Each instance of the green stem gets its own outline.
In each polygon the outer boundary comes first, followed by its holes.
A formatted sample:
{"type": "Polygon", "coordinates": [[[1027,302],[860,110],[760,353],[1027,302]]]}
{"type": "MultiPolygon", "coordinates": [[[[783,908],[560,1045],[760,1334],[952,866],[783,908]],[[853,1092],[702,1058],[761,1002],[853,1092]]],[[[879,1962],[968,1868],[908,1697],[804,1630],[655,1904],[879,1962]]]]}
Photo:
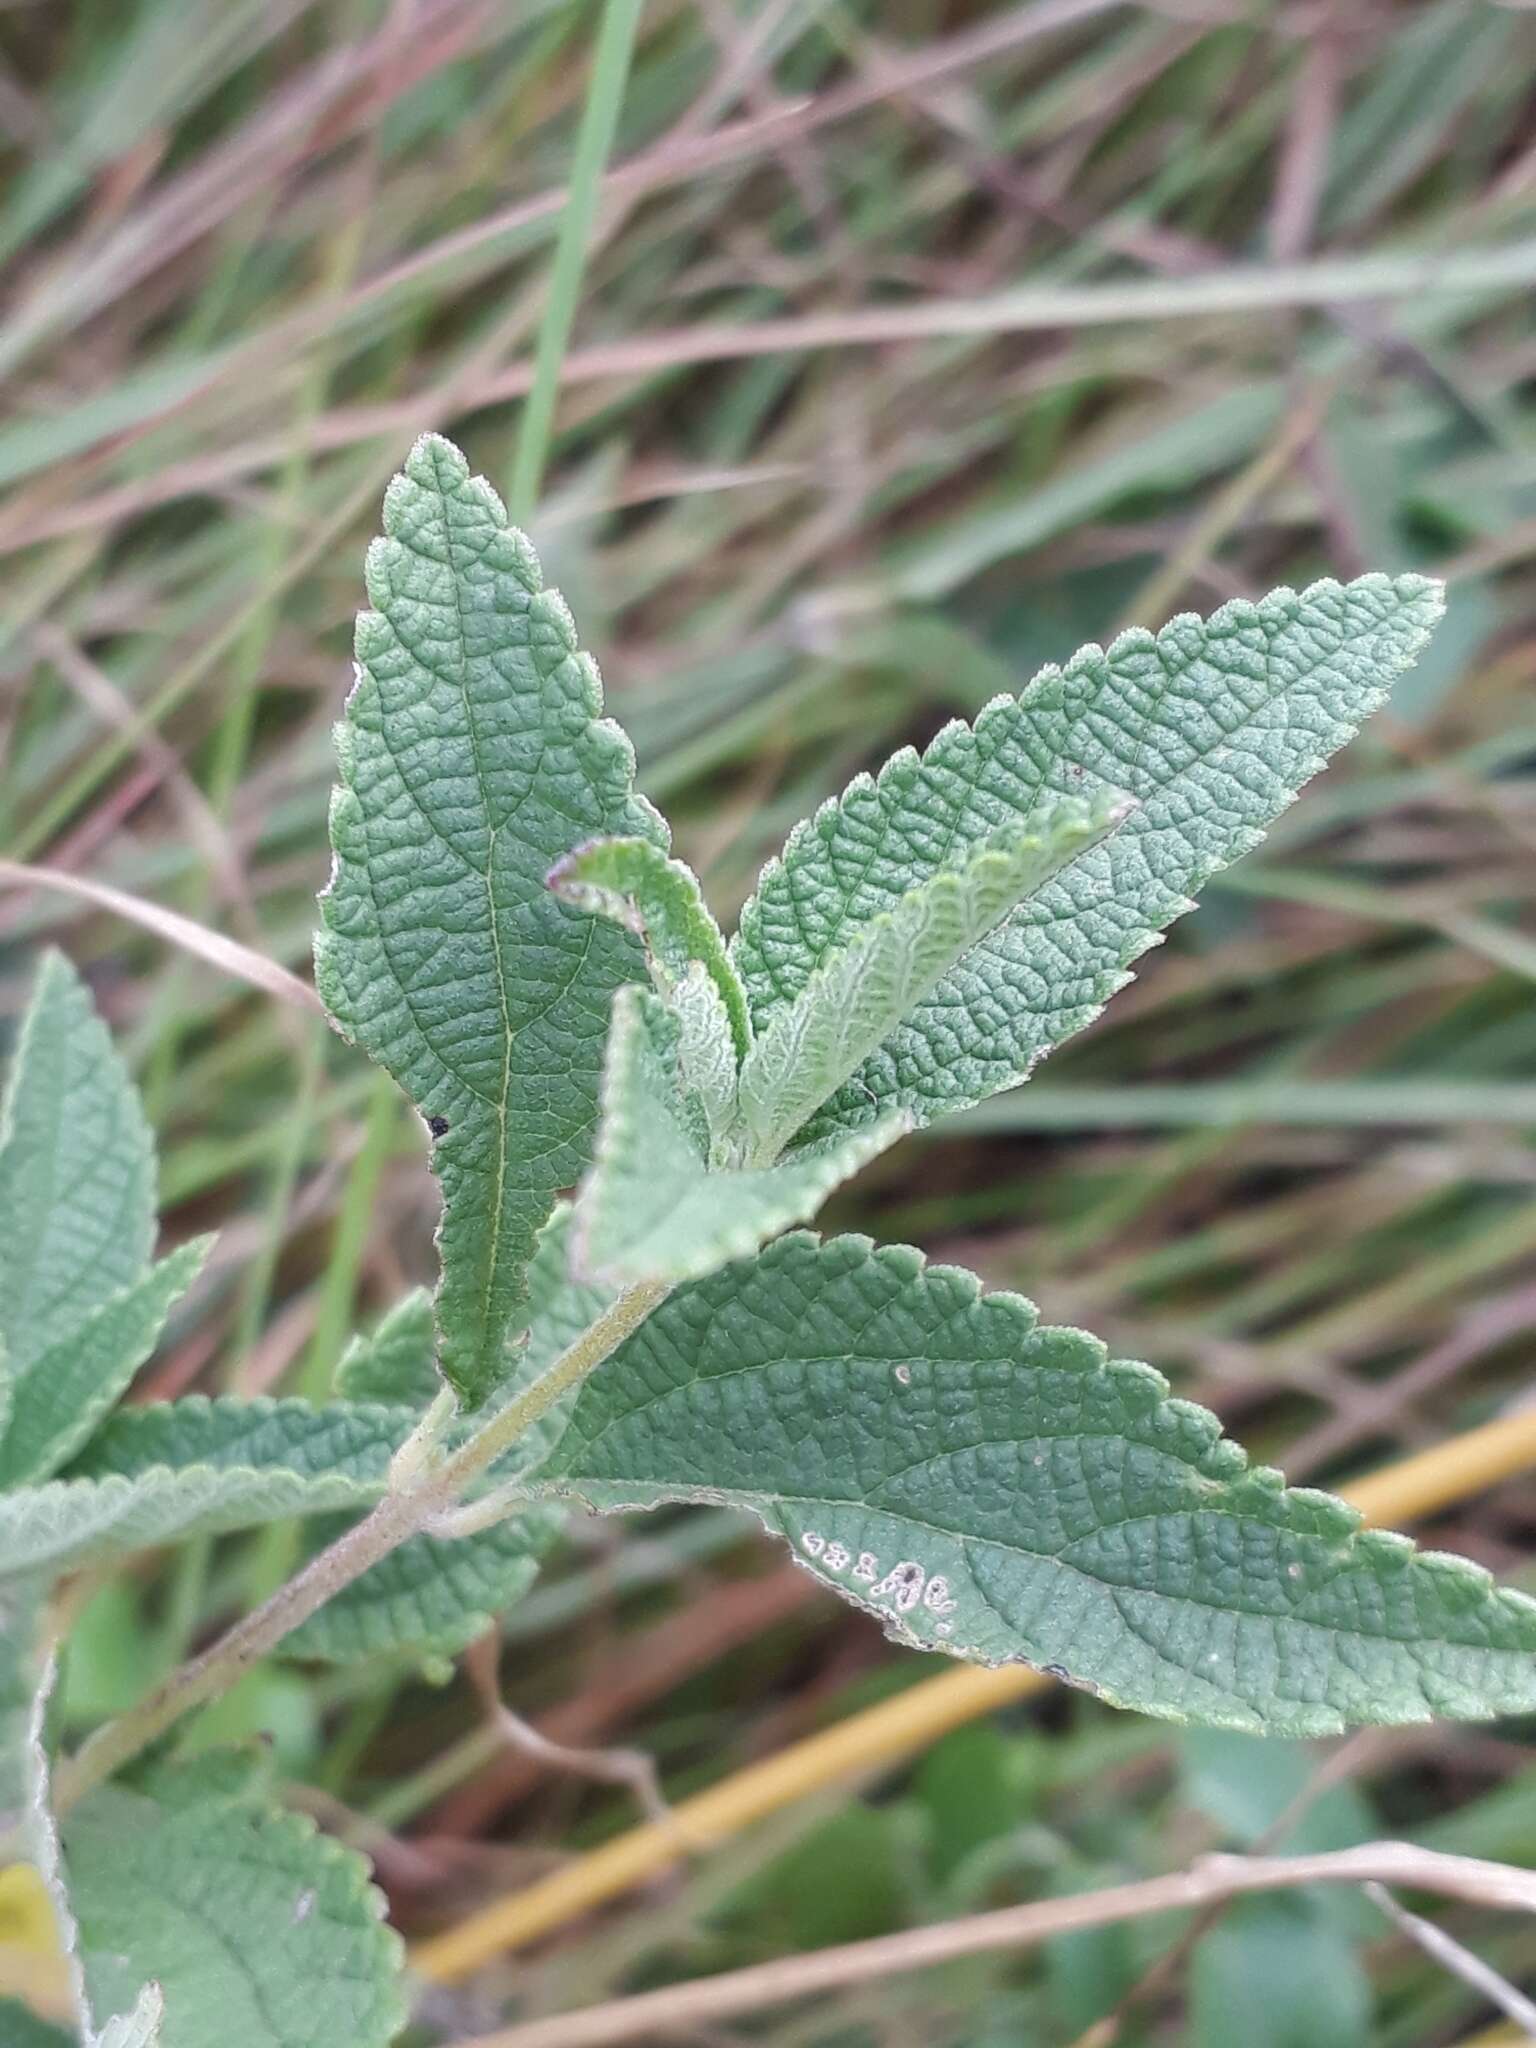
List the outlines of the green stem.
{"type": "Polygon", "coordinates": [[[396,1459],[390,1489],[369,1514],[200,1655],[185,1664],[136,1707],[100,1728],[56,1775],[55,1807],[64,1810],[159,1738],[190,1710],[223,1693],[306,1619],[440,1514],[558,1400],[607,1358],[639,1326],[670,1290],[652,1281],[628,1289],[583,1332],[539,1380],[491,1417],[451,1456],[435,1455],[444,1415],[434,1409],[396,1459]]]}
{"type": "Polygon", "coordinates": [[[665,1282],[653,1281],[639,1283],[625,1290],[536,1382],[495,1414],[470,1439],[446,1460],[442,1468],[452,1500],[509,1450],[563,1395],[577,1385],[618,1348],[666,1297],[671,1290],[665,1282]]]}
{"type": "Polygon", "coordinates": [[[550,443],[561,370],[580,294],[590,232],[624,96],[643,0],[606,0],[593,59],[592,74],[576,139],[571,175],[551,271],[548,300],[539,333],[533,380],[522,414],[509,497],[512,521],[526,525],[537,503],[550,443]]]}

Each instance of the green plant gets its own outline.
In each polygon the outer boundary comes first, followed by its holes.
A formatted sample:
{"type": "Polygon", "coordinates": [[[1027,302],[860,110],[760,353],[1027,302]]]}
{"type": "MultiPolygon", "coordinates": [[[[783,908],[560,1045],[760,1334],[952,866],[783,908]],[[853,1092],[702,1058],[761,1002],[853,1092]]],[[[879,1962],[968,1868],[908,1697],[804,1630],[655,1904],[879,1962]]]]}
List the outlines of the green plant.
{"type": "Polygon", "coordinates": [[[0,1794],[70,1933],[88,2042],[290,2048],[321,2038],[383,2047],[400,2022],[396,1953],[359,1860],[275,1806],[244,1756],[167,1757],[159,1738],[269,1652],[314,1659],[458,1651],[527,1587],[571,1497],[603,1510],[707,1499],[750,1507],[808,1568],[912,1646],[1042,1666],[1126,1708],[1259,1732],[1319,1734],[1356,1722],[1487,1716],[1536,1705],[1536,1606],[1469,1564],[1360,1527],[1352,1509],[1257,1467],[1155,1373],[909,1249],[801,1232],[829,1190],[902,1135],[1021,1081],[1057,1042],[1087,1024],[1214,870],[1240,856],[1417,657],[1440,612],[1437,588],[1417,576],[1319,584],[1091,649],[852,786],[792,834],[727,944],[649,805],[564,608],[492,492],[445,441],[424,439],[387,495],[346,719],[316,973],[339,1028],[398,1081],[426,1122],[443,1197],[437,1294],[410,1296],[344,1359],[332,1401],[193,1399],[117,1407],[206,1247],[151,1265],[154,1157],[130,1084],[72,971],[46,960],[9,1079],[0,1149],[0,1330],[6,1349],[0,1460],[0,1794]],[[310,1557],[277,1593],[54,1770],[46,1737],[50,1671],[69,1611],[59,1579],[141,1548],[303,1518],[310,1557]]]}

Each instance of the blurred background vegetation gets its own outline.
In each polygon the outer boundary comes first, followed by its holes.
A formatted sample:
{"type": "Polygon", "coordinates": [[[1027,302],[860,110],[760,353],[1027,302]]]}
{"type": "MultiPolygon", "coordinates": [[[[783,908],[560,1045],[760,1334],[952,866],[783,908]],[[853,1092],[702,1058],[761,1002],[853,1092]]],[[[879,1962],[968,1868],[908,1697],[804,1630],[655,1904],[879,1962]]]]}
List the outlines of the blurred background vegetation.
{"type": "MultiPolygon", "coordinates": [[[[1324,573],[1413,566],[1450,579],[1448,626],[1372,730],[1028,1089],[901,1148],[838,1200],[833,1219],[964,1261],[1158,1367],[1296,1479],[1334,1482],[1528,1400],[1536,1307],[1536,11],[1496,0],[648,0],[589,249],[533,535],[638,746],[642,777],[727,918],[791,823],[901,742],[919,742],[1088,638],[1324,573]]],[[[432,1267],[433,1195],[416,1122],[322,1029],[57,883],[105,882],[304,970],[363,549],[387,478],[421,428],[448,430],[495,481],[509,481],[601,10],[546,0],[12,0],[0,16],[1,487],[0,854],[54,871],[48,887],[0,869],[0,1015],[13,1020],[39,943],[60,941],[85,968],[144,1085],[161,1138],[169,1232],[220,1231],[213,1262],[140,1390],[325,1388],[344,1339],[432,1267]]],[[[1169,1869],[1211,1846],[1332,1846],[1385,1833],[1536,1865],[1536,1770],[1518,1728],[1410,1730],[1311,1747],[1178,1733],[1064,1693],[948,1736],[913,1766],[810,1800],[422,2011],[422,2042],[798,1949],[1169,1869]]],[[[502,1633],[506,1698],[564,1741],[642,1746],[676,1796],[928,1674],[728,1515],[582,1527],[502,1633]]],[[[1079,2043],[1412,2048],[1487,2038],[1493,2008],[1362,1899],[1320,1892],[1235,1907],[1149,1981],[1178,1928],[1153,1920],[898,1980],[689,2040],[972,2048],[1079,2043]]],[[[368,1669],[304,1677],[262,1672],[200,1724],[199,1739],[266,1730],[296,1799],[371,1850],[403,1928],[435,1928],[625,1826],[628,1797],[503,1750],[463,1673],[368,1669]]],[[[125,1702],[250,1589],[250,1552],[235,1545],[203,1575],[147,1561],[95,1595],[67,1680],[79,1723],[125,1702]]],[[[1536,1500],[1512,1482],[1425,1532],[1528,1586],[1536,1500]]],[[[1437,1916],[1511,1979],[1536,1972],[1536,1926],[1447,1904],[1437,1916]]]]}

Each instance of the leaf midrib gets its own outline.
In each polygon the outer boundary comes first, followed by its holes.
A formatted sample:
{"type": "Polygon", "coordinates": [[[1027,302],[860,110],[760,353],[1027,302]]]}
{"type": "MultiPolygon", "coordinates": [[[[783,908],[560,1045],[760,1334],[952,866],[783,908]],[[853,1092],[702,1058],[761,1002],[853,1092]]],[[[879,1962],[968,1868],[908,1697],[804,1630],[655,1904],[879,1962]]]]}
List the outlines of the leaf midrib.
{"type": "MultiPolygon", "coordinates": [[[[763,1492],[733,1487],[688,1490],[664,1483],[655,1489],[665,1498],[684,1499],[703,1493],[724,1504],[744,1506],[766,1521],[764,1508],[840,1509],[855,1513],[876,1513],[950,1540],[968,1551],[974,1548],[1066,1572],[1114,1600],[1118,1614],[1121,1594],[1136,1594],[1260,1624],[1297,1626],[1333,1642],[1348,1640],[1389,1643],[1413,1651],[1432,1645],[1490,1656],[1522,1657],[1525,1653],[1494,1644],[1472,1645],[1447,1637],[1399,1636],[1384,1630],[1346,1629],[1306,1615],[1277,1615],[1227,1602],[1208,1601],[1192,1593],[1166,1594],[1154,1588],[1127,1586],[1098,1576],[1063,1553],[1033,1551],[1026,1546],[957,1530],[904,1510],[879,1507],[872,1502],[830,1495],[763,1492]]],[[[977,1585],[976,1594],[1006,1630],[1015,1626],[977,1585]]],[[[1174,1662],[1157,1645],[1146,1643],[1184,1677],[1201,1677],[1198,1671],[1174,1662]]],[[[886,1612],[849,1589],[841,1589],[876,1615],[886,1612]]],[[[1106,1529],[1158,1518],[1144,1515],[1105,1525],[1106,1529]]],[[[1207,1509],[1173,1511],[1222,1514],[1226,1511],[1214,1503],[1207,1509]]],[[[570,1481],[570,1490],[581,1499],[581,1479],[570,1481]]],[[[623,1487],[623,1480],[602,1482],[623,1487]]],[[[1299,1699],[1298,1704],[1327,1704],[1299,1699]]]]}
{"type": "MultiPolygon", "coordinates": [[[[503,1034],[501,1081],[498,1101],[492,1106],[497,1130],[495,1196],[491,1217],[491,1268],[487,1279],[475,1347],[477,1366],[484,1367],[489,1350],[487,1309],[497,1290],[501,1266],[508,1143],[508,1112],[512,1063],[512,1029],[494,883],[496,846],[502,822],[493,816],[490,787],[485,773],[477,726],[467,690],[467,630],[459,580],[457,538],[449,510],[450,494],[443,487],[439,462],[434,454],[433,471],[444,510],[444,534],[457,635],[456,686],[460,698],[480,792],[488,820],[487,858],[483,877],[490,925],[492,958],[503,1034]]],[[[485,547],[497,538],[494,521],[485,547]]],[[[537,670],[530,633],[530,659],[537,670]]],[[[483,547],[473,559],[483,561],[483,547]]]]}

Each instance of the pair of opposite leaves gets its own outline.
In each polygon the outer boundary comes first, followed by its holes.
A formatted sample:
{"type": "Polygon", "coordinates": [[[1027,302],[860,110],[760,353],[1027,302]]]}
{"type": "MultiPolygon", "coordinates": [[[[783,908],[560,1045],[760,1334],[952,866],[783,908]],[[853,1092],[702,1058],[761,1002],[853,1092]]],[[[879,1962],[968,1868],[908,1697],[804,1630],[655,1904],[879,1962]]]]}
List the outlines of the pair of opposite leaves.
{"type": "Polygon", "coordinates": [[[1151,1711],[1303,1733],[1365,1720],[1507,1711],[1535,1700],[1536,1608],[1458,1560],[1417,1556],[1322,1494],[1286,1491],[1145,1367],[1113,1362],[1082,1332],[1041,1329],[1029,1304],[862,1239],[774,1238],[893,1136],[1021,1080],[1049,1048],[1088,1022],[1210,874],[1243,853],[1415,659],[1441,610],[1437,587],[1414,576],[1319,584],[1089,649],[846,791],[793,833],[725,946],[655,812],[633,791],[631,747],[601,712],[597,673],[494,493],[447,443],[428,437],[387,494],[384,537],[373,545],[331,823],[336,862],[318,947],[319,986],[343,1031],[392,1072],[430,1123],[443,1194],[438,1363],[468,1408],[505,1385],[530,1257],[559,1190],[581,1177],[572,1242],[589,1281],[683,1284],[588,1382],[530,1485],[610,1508],[709,1498],[751,1506],[826,1578],[908,1640],[996,1661],[1025,1656],[1151,1711]]]}

